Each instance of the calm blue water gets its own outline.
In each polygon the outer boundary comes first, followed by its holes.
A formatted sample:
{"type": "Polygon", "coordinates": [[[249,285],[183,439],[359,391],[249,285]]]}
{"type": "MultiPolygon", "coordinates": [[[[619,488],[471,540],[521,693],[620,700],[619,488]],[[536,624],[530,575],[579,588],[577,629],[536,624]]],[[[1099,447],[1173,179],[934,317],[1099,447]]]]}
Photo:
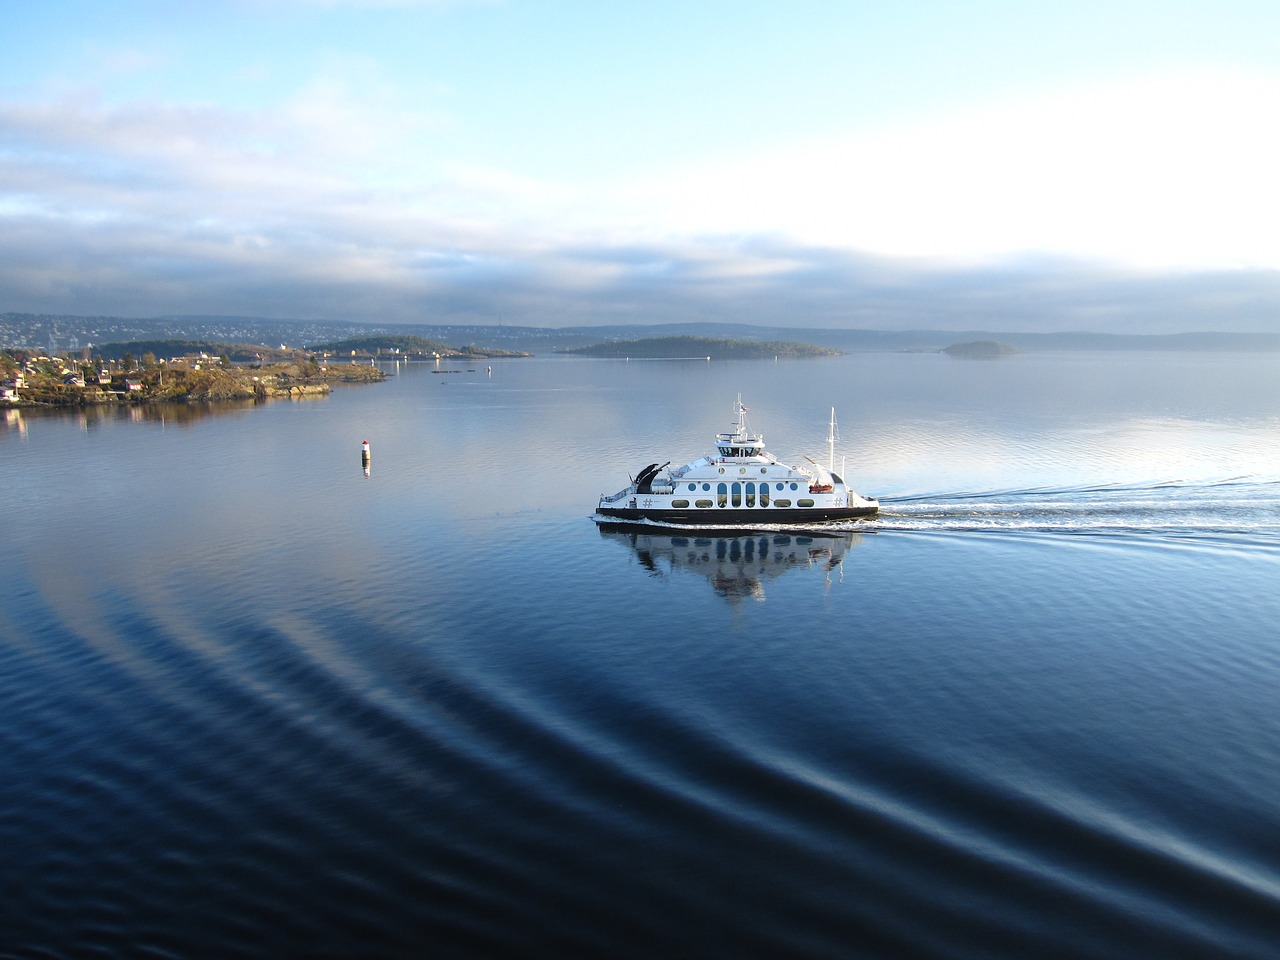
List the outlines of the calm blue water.
{"type": "Polygon", "coordinates": [[[437,375],[429,365],[401,366],[387,384],[339,389],[328,399],[231,408],[8,415],[0,427],[3,552],[0,597],[0,957],[1277,957],[1280,939],[1280,357],[1084,354],[961,362],[938,355],[866,355],[807,363],[676,363],[533,359],[437,375]],[[681,531],[600,529],[589,518],[595,502],[646,463],[706,453],[740,392],[771,449],[785,460],[824,456],[830,406],[841,422],[836,458],[857,490],[883,498],[882,518],[828,530],[767,530],[730,538],[681,531]],[[358,462],[363,439],[374,453],[368,478],[358,462]]]}

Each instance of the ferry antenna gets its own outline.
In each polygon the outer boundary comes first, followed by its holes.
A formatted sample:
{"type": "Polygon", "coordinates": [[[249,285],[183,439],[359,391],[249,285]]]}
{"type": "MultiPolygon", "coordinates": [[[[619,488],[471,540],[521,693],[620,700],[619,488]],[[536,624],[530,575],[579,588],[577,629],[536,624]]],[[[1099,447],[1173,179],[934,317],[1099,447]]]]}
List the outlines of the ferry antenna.
{"type": "Polygon", "coordinates": [[[834,406],[832,406],[830,419],[828,440],[829,452],[829,472],[834,472],[834,449],[835,443],[838,438],[838,429],[834,406]]]}

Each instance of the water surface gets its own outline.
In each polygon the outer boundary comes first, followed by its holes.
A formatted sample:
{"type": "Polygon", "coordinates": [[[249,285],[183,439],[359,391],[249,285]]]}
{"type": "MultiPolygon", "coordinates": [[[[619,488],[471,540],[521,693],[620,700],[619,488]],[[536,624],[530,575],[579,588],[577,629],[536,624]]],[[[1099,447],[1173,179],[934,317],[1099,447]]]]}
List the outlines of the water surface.
{"type": "Polygon", "coordinates": [[[1280,683],[1280,357],[1068,354],[967,362],[936,355],[864,355],[810,362],[677,363],[534,359],[442,374],[427,364],[401,365],[387,384],[340,389],[327,399],[238,407],[7,414],[0,433],[6,564],[0,610],[0,956],[57,956],[1272,957],[1280,953],[1280,720],[1273,702],[1280,683]],[[693,459],[730,420],[738,393],[776,455],[823,457],[831,406],[841,424],[836,465],[885,508],[874,522],[716,537],[697,531],[598,529],[590,509],[646,462],[693,459]],[[358,454],[367,438],[374,458],[366,478],[358,454]]]}

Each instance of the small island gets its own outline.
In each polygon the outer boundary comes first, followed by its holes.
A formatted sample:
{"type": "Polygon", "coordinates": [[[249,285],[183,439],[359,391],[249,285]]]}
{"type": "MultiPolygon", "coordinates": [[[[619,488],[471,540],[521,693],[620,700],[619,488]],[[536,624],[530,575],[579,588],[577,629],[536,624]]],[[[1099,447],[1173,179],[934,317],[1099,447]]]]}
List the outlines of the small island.
{"type": "Polygon", "coordinates": [[[687,336],[667,337],[607,342],[573,348],[566,348],[556,352],[599,358],[630,359],[753,359],[825,357],[844,355],[842,350],[799,343],[773,341],[769,342],[721,339],[687,336]]]}
{"type": "Polygon", "coordinates": [[[458,347],[452,347],[420,336],[404,335],[378,335],[319,344],[309,349],[324,357],[347,357],[386,360],[475,360],[501,358],[526,358],[532,355],[524,352],[479,346],[473,343],[458,347]]]}
{"type": "Polygon", "coordinates": [[[205,403],[232,400],[264,400],[272,398],[326,395],[335,383],[364,383],[384,381],[386,374],[370,364],[321,364],[313,357],[286,363],[233,365],[224,358],[179,358],[159,360],[149,353],[139,362],[130,357],[117,361],[71,362],[62,357],[34,356],[18,356],[6,355],[3,376],[3,400],[10,406],[84,406],[104,404],[135,404],[165,402],[205,403]]]}
{"type": "Polygon", "coordinates": [[[974,359],[990,359],[1020,353],[1019,349],[1011,345],[995,341],[986,340],[954,344],[945,348],[942,352],[952,357],[974,359]]]}

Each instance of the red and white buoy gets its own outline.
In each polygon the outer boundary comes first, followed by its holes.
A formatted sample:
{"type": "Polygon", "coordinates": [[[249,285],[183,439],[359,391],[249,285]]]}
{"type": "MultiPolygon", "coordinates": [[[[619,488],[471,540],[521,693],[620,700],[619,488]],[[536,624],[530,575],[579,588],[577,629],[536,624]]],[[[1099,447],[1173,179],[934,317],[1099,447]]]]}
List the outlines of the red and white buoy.
{"type": "Polygon", "coordinates": [[[363,440],[361,450],[361,462],[366,476],[368,476],[370,471],[371,457],[369,440],[363,440]]]}

